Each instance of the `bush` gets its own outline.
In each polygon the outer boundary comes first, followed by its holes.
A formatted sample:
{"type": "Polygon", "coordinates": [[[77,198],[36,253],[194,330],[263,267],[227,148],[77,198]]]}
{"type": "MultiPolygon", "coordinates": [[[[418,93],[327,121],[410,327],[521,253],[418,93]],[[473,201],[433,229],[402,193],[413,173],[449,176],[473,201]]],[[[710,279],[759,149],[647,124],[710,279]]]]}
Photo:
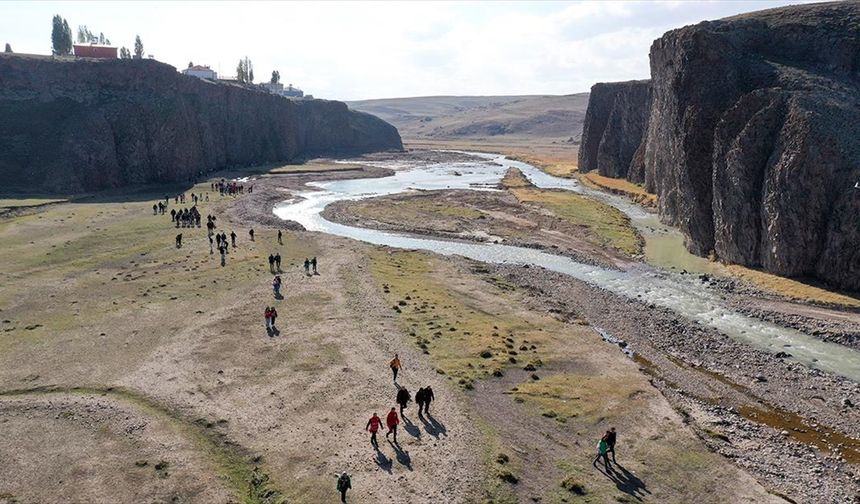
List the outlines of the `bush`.
{"type": "Polygon", "coordinates": [[[573,477],[573,476],[569,476],[561,482],[561,487],[577,495],[585,495],[586,491],[585,486],[573,477]]]}

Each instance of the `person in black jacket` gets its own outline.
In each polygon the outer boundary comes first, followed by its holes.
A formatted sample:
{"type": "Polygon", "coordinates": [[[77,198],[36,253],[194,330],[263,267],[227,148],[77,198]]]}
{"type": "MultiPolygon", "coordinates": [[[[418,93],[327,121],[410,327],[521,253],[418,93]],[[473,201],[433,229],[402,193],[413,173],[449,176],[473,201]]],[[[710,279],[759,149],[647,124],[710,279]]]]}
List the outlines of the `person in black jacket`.
{"type": "Polygon", "coordinates": [[[419,408],[418,415],[421,417],[424,406],[426,402],[426,392],[425,388],[419,388],[415,395],[415,400],[419,408]]]}
{"type": "Polygon", "coordinates": [[[405,387],[400,387],[397,393],[396,397],[396,401],[400,407],[400,417],[404,416],[404,410],[407,406],[411,398],[411,397],[408,391],[405,387]]]}
{"type": "Polygon", "coordinates": [[[424,390],[423,401],[424,399],[424,412],[427,416],[430,414],[429,409],[430,404],[435,398],[433,391],[431,386],[427,386],[424,390]]]}
{"type": "Polygon", "coordinates": [[[606,432],[605,437],[606,442],[608,446],[608,452],[610,452],[612,456],[612,462],[617,464],[615,457],[615,447],[617,438],[617,434],[615,428],[616,427],[611,427],[609,431],[606,432]]]}

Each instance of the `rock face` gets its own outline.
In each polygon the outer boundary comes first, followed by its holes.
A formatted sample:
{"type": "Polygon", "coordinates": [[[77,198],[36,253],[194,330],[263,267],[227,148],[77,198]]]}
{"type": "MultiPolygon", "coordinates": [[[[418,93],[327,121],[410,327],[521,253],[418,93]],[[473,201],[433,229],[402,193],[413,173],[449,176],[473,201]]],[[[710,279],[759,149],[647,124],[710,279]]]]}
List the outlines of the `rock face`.
{"type": "Polygon", "coordinates": [[[599,83],[592,86],[583,127],[582,143],[579,153],[578,168],[583,172],[597,170],[601,175],[618,178],[628,177],[635,181],[641,179],[641,170],[634,167],[631,174],[631,168],[634,155],[639,147],[647,126],[650,101],[650,82],[646,80],[614,83],[599,83]]]}
{"type": "MultiPolygon", "coordinates": [[[[629,173],[641,172],[647,189],[658,194],[660,220],[678,226],[685,233],[688,250],[703,256],[713,251],[722,260],[765,269],[783,276],[815,277],[841,288],[860,289],[860,190],[854,188],[860,173],[860,3],[848,2],[784,7],[686,27],[666,33],[651,46],[650,112],[644,138],[634,155],[629,173]]],[[[619,128],[615,134],[628,134],[619,128]]]]}
{"type": "Polygon", "coordinates": [[[23,188],[67,193],[136,184],[184,181],[220,168],[291,160],[303,156],[326,153],[351,153],[403,148],[395,127],[369,114],[351,111],[341,102],[318,100],[294,101],[235,85],[209,82],[179,74],[173,67],[150,60],[55,60],[45,57],[0,54],[0,167],[0,184],[8,188],[23,188]]]}

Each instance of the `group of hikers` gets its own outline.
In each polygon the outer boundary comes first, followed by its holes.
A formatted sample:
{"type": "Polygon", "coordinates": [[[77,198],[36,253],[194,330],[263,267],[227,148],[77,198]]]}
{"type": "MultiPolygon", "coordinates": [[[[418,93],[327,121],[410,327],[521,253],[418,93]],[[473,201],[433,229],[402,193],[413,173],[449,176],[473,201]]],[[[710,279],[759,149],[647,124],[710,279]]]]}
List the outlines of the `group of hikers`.
{"type": "Polygon", "coordinates": [[[184,208],[179,210],[171,209],[170,213],[171,217],[171,221],[175,223],[175,228],[184,227],[182,228],[191,227],[201,227],[201,216],[195,205],[190,208],[184,208]]]}
{"type": "MultiPolygon", "coordinates": [[[[232,196],[244,193],[245,191],[244,185],[240,184],[235,181],[226,181],[223,177],[220,181],[211,183],[210,188],[212,192],[217,191],[223,196],[228,195],[232,196]]],[[[252,186],[248,186],[248,193],[252,193],[252,186]]]]}
{"type": "Polygon", "coordinates": [[[612,468],[609,462],[608,454],[612,453],[612,463],[617,464],[615,457],[615,448],[617,436],[615,427],[612,427],[604,433],[597,445],[597,455],[593,462],[593,466],[597,467],[598,460],[602,459],[607,472],[611,472],[612,468]]]}
{"type": "Polygon", "coordinates": [[[276,327],[276,319],[278,315],[276,308],[272,305],[271,307],[267,306],[264,312],[265,319],[266,323],[266,328],[270,335],[271,336],[273,332],[277,330],[276,327]]]}
{"type": "MultiPolygon", "coordinates": [[[[385,425],[388,430],[386,434],[387,439],[392,435],[393,443],[397,446],[397,430],[401,417],[405,417],[405,410],[412,398],[406,387],[397,384],[397,375],[403,366],[397,353],[389,364],[393,374],[393,380],[398,389],[394,401],[399,405],[400,411],[399,417],[396,407],[392,407],[385,418],[385,425]]],[[[414,396],[419,408],[418,413],[419,417],[430,414],[429,410],[430,404],[435,398],[431,385],[419,389],[414,396]]],[[[368,421],[365,430],[371,433],[371,444],[375,449],[379,449],[377,434],[383,423],[375,411],[368,421]]]]}
{"type": "Polygon", "coordinates": [[[318,275],[317,266],[317,257],[310,258],[312,259],[305,258],[304,265],[304,271],[306,276],[311,276],[311,268],[313,275],[318,275]]]}
{"type": "Polygon", "coordinates": [[[281,257],[279,253],[270,254],[268,258],[269,267],[271,273],[281,272],[281,257]]]}

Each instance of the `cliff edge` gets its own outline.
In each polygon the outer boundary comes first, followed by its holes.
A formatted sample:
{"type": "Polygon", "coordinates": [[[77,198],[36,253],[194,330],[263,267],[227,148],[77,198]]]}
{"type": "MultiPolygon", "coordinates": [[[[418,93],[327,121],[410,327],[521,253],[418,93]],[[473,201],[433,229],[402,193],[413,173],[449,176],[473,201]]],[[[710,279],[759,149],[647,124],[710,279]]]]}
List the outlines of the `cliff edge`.
{"type": "MultiPolygon", "coordinates": [[[[648,190],[657,193],[660,219],[683,230],[689,250],[703,256],[713,251],[721,260],[756,267],[784,276],[815,277],[841,288],[860,290],[860,190],[853,187],[860,178],[860,3],[846,2],[783,7],[685,27],[666,33],[650,47],[651,77],[647,122],[642,139],[631,161],[627,161],[627,148],[614,155],[618,164],[631,163],[628,173],[639,173],[648,190]]],[[[610,125],[602,133],[600,143],[629,144],[636,141],[635,129],[610,125]]],[[[584,136],[582,151],[594,149],[593,140],[584,136]]]]}
{"type": "Polygon", "coordinates": [[[171,66],[151,60],[56,59],[47,57],[0,53],[0,168],[0,184],[7,188],[53,191],[67,193],[137,184],[184,181],[220,168],[285,161],[317,154],[356,153],[403,148],[396,128],[372,115],[349,110],[343,102],[319,100],[296,101],[231,84],[210,82],[180,74],[171,66]]]}

